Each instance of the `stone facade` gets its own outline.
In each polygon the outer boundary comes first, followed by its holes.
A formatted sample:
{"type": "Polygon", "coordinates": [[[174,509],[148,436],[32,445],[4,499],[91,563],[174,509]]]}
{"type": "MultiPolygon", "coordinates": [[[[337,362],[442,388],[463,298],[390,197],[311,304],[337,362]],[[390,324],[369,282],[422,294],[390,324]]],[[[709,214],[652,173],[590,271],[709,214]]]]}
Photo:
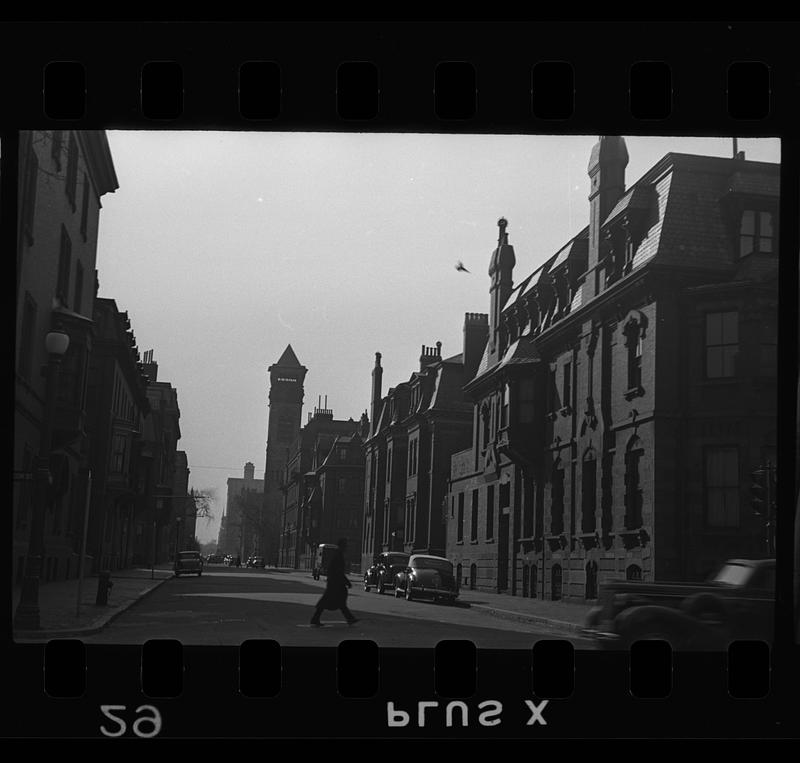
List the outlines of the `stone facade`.
{"type": "Polygon", "coordinates": [[[476,368],[486,343],[487,315],[469,313],[465,317],[463,353],[442,360],[440,342],[434,347],[422,347],[419,371],[413,373],[409,380],[389,389],[387,396],[381,394],[382,374],[381,355],[377,352],[373,378],[372,408],[373,424],[364,445],[365,458],[364,531],[361,547],[361,568],[367,568],[381,551],[399,551],[445,555],[447,541],[447,521],[445,501],[449,488],[451,455],[468,444],[471,431],[471,407],[464,397],[462,389],[472,370],[476,368]]]}
{"type": "Polygon", "coordinates": [[[13,577],[16,584],[23,574],[34,509],[34,478],[38,456],[50,460],[49,469],[55,480],[47,496],[44,521],[44,553],[40,581],[76,578],[88,484],[89,444],[85,435],[89,362],[92,351],[92,310],[97,287],[96,266],[97,237],[102,196],[115,191],[118,185],[105,131],[39,130],[19,132],[19,157],[15,320],[13,497],[13,577]],[[69,347],[60,364],[50,453],[40,454],[47,393],[45,335],[55,328],[69,335],[69,347]]]}
{"type": "Polygon", "coordinates": [[[661,580],[699,580],[725,558],[763,556],[766,549],[763,521],[748,508],[749,473],[767,458],[776,459],[776,379],[778,166],[744,160],[669,154],[626,191],[623,179],[628,154],[621,138],[601,138],[590,159],[590,225],[533,273],[512,288],[515,259],[503,219],[490,266],[490,339],[480,367],[464,389],[474,404],[472,447],[452,456],[447,549],[463,584],[517,595],[593,600],[606,580],[622,577],[661,580]]]}
{"type": "Polygon", "coordinates": [[[332,409],[316,407],[288,452],[285,474],[282,481],[284,498],[281,522],[280,564],[298,569],[312,569],[317,546],[321,543],[336,543],[339,538],[347,538],[351,549],[357,548],[361,532],[361,508],[363,500],[364,472],[364,456],[359,432],[365,428],[365,420],[334,420],[332,409]]]}

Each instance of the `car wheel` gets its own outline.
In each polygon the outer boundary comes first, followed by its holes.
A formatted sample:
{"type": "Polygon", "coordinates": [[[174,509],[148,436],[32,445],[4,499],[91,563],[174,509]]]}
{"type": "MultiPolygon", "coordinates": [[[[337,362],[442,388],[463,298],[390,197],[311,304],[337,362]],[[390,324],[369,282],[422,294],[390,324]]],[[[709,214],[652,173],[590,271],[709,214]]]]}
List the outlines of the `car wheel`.
{"type": "Polygon", "coordinates": [[[380,581],[377,588],[377,592],[382,595],[385,591],[385,585],[383,581],[380,581]]]}
{"type": "Polygon", "coordinates": [[[413,599],[412,587],[409,582],[406,586],[405,593],[405,599],[408,601],[412,601],[413,599]]]}
{"type": "Polygon", "coordinates": [[[174,574],[176,578],[179,577],[180,577],[180,573],[176,572],[174,574]]]}
{"type": "Polygon", "coordinates": [[[202,572],[198,572],[198,577],[201,577],[202,576],[202,572]]]}

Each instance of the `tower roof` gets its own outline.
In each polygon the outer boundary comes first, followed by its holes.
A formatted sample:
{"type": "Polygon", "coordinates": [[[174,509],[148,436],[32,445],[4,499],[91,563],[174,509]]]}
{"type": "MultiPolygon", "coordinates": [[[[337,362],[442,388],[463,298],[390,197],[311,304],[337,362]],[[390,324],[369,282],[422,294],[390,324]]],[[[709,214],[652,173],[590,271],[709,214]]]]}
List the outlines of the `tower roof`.
{"type": "Polygon", "coordinates": [[[279,366],[302,367],[290,344],[289,343],[283,353],[275,365],[279,366]]]}

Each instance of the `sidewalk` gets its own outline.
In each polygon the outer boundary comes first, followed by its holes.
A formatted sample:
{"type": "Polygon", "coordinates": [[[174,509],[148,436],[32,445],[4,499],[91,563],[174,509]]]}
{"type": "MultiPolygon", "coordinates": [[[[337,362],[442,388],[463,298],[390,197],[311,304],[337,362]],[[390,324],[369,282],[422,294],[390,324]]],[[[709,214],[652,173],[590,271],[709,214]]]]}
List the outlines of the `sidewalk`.
{"type": "MultiPolygon", "coordinates": [[[[78,579],[43,583],[39,586],[40,629],[36,631],[13,631],[14,641],[21,642],[41,641],[56,638],[67,638],[99,632],[118,615],[173,576],[171,565],[160,565],[151,573],[151,569],[137,568],[119,570],[111,574],[112,587],[106,607],[95,605],[98,583],[97,574],[84,577],[81,588],[81,606],[77,610],[78,579]]],[[[13,605],[12,620],[21,594],[21,586],[16,586],[13,591],[12,601],[13,605]]]]}

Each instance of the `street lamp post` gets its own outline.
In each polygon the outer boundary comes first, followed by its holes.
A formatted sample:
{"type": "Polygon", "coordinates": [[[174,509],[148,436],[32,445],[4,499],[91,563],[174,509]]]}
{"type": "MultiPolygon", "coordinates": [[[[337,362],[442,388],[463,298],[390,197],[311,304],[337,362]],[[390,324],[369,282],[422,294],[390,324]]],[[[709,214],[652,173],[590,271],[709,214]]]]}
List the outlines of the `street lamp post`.
{"type": "Polygon", "coordinates": [[[181,529],[182,517],[178,516],[176,519],[176,542],[175,557],[177,558],[181,550],[181,529]]]}
{"type": "Polygon", "coordinates": [[[45,513],[51,481],[50,462],[55,413],[58,376],[62,359],[69,346],[69,336],[65,333],[57,330],[47,333],[45,340],[45,345],[48,355],[46,390],[46,402],[42,426],[39,453],[36,460],[33,511],[26,564],[20,599],[14,616],[14,625],[16,629],[35,630],[40,629],[39,588],[44,550],[44,531],[45,513]]]}

